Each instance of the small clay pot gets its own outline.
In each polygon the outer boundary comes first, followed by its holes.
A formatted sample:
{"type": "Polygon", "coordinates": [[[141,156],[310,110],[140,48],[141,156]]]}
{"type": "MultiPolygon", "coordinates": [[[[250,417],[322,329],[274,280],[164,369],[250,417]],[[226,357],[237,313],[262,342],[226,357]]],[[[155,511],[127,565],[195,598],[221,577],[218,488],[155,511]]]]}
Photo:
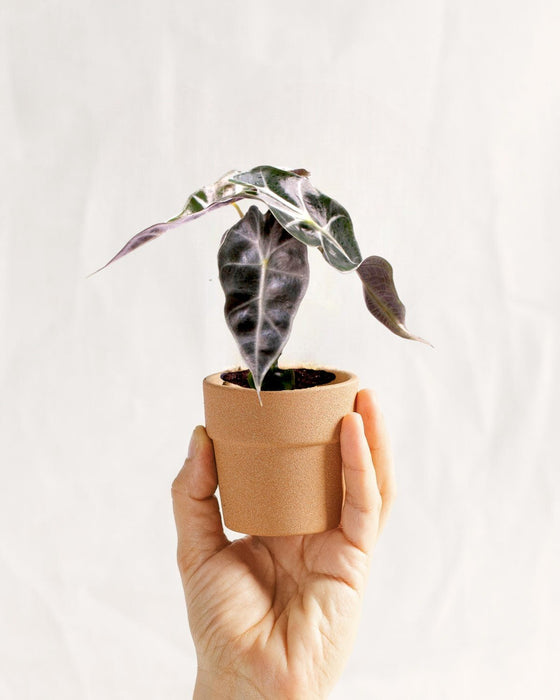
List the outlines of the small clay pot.
{"type": "Polygon", "coordinates": [[[227,527],[241,533],[268,536],[304,534],[324,531],[339,526],[343,496],[343,488],[339,437],[342,418],[353,410],[358,386],[358,377],[346,371],[331,370],[336,377],[327,384],[303,389],[261,392],[262,406],[255,390],[224,382],[218,373],[204,379],[203,386],[207,431],[214,444],[223,517],[227,527]]]}

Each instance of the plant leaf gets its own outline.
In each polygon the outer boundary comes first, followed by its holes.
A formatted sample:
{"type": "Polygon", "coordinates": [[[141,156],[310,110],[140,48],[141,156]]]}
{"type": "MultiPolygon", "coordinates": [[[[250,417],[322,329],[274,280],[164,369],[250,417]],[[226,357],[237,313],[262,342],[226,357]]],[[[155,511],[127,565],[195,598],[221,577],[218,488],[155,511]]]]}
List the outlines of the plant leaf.
{"type": "Polygon", "coordinates": [[[234,202],[243,198],[244,187],[231,181],[231,177],[240,171],[229,171],[215,183],[204,187],[189,196],[185,205],[180,214],[166,222],[154,224],[138,233],[129,240],[121,250],[102,267],[95,271],[92,275],[106,268],[107,266],[148,242],[157,238],[170,229],[197,218],[210,211],[234,202]]]}
{"type": "Polygon", "coordinates": [[[404,338],[423,342],[430,345],[427,341],[409,333],[404,324],[405,318],[405,307],[399,298],[394,284],[392,267],[388,261],[378,256],[370,256],[364,260],[358,268],[357,272],[363,284],[365,302],[368,309],[372,315],[394,333],[404,338]]]}
{"type": "Polygon", "coordinates": [[[349,214],[339,203],[323,194],[312,185],[306,176],[293,171],[285,171],[269,166],[259,166],[249,171],[232,175],[231,182],[246,185],[245,195],[259,200],[266,204],[284,229],[301,242],[314,247],[319,247],[327,262],[337,269],[343,271],[356,270],[362,259],[361,254],[353,232],[353,227],[349,214]]]}
{"type": "Polygon", "coordinates": [[[243,218],[227,231],[222,240],[218,254],[219,276],[226,297],[225,308],[226,321],[252,374],[260,401],[260,390],[264,376],[280,355],[289,337],[294,317],[307,288],[309,277],[307,247],[284,230],[269,211],[264,216],[256,206],[251,206],[243,218]]]}

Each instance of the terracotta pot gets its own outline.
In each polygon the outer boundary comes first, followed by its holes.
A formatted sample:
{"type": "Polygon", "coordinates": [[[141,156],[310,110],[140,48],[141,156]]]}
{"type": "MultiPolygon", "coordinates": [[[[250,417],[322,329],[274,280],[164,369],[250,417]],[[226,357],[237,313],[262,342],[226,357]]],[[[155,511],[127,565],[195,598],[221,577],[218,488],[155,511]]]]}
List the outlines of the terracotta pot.
{"type": "Polygon", "coordinates": [[[254,390],[223,382],[219,373],[205,378],[203,384],[207,431],[214,444],[217,466],[220,496],[225,524],[231,529],[241,533],[270,536],[304,534],[324,531],[339,526],[343,491],[339,436],[342,417],[353,410],[359,379],[353,374],[345,371],[329,370],[335,373],[335,379],[324,385],[304,389],[261,392],[262,407],[254,390]]]}

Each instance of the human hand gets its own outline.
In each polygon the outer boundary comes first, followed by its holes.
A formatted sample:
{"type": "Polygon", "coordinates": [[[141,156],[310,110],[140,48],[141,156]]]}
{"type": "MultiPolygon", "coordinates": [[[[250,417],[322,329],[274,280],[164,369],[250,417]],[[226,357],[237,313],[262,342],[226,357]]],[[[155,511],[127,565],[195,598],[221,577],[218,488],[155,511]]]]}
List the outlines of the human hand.
{"type": "Polygon", "coordinates": [[[383,418],[370,390],[359,391],[355,412],[343,418],[340,440],[346,492],[339,528],[312,535],[277,537],[248,536],[231,542],[225,536],[215,493],[217,480],[212,443],[201,426],[194,430],[188,457],[172,486],[173,504],[178,536],[178,562],[186,598],[190,628],[197,652],[198,670],[194,698],[229,698],[306,699],[326,697],[342,671],[351,650],[359,620],[372,550],[385,522],[395,493],[392,457],[383,418]]]}

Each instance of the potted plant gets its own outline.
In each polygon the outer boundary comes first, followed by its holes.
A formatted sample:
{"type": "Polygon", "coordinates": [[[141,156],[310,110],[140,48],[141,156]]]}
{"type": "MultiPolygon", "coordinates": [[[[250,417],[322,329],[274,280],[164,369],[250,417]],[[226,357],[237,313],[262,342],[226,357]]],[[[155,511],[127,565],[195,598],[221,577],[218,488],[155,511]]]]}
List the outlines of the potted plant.
{"type": "Polygon", "coordinates": [[[307,288],[309,278],[308,247],[318,248],[327,263],[342,272],[356,271],[362,282],[366,305],[371,314],[392,332],[404,338],[423,340],[410,334],[404,325],[405,309],[395,290],[391,265],[378,255],[362,259],[349,214],[340,204],[314,188],[306,170],[287,171],[269,166],[260,166],[247,171],[230,171],[213,184],[192,193],[180,214],[164,223],[155,224],[135,235],[104,267],[168,230],[225,205],[234,205],[241,217],[223,236],[218,251],[219,276],[225,295],[225,318],[248,368],[218,373],[206,378],[203,383],[207,431],[214,444],[224,521],[229,528],[249,534],[268,535],[302,534],[321,531],[338,526],[343,498],[339,437],[341,417],[352,410],[359,382],[353,373],[336,370],[311,368],[279,368],[278,360],[288,340],[296,312],[307,288]],[[244,215],[236,203],[241,199],[257,200],[267,207],[265,214],[253,204],[244,215]]]}

